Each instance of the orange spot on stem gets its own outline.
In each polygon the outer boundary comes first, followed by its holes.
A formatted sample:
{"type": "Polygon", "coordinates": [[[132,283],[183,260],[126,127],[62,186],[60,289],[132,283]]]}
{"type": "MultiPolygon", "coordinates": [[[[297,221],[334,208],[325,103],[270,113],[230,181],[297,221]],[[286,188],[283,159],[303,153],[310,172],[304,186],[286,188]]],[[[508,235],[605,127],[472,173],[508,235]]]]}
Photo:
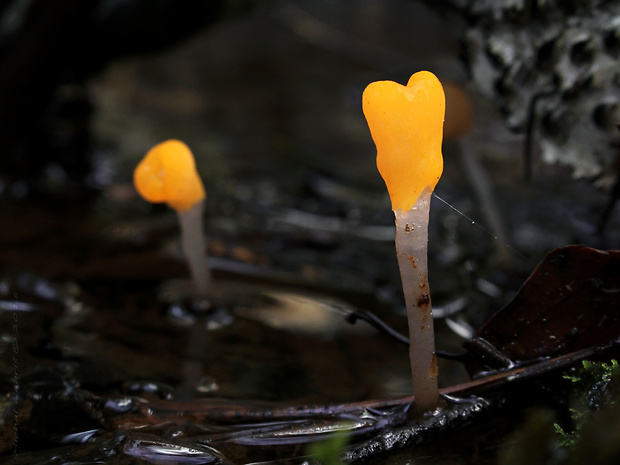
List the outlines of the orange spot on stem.
{"type": "Polygon", "coordinates": [[[428,369],[429,376],[435,379],[438,375],[438,361],[437,356],[434,352],[431,362],[431,363],[428,369]]]}
{"type": "Polygon", "coordinates": [[[417,306],[420,307],[428,306],[430,302],[430,296],[428,292],[424,291],[420,293],[420,294],[417,301],[417,306]]]}

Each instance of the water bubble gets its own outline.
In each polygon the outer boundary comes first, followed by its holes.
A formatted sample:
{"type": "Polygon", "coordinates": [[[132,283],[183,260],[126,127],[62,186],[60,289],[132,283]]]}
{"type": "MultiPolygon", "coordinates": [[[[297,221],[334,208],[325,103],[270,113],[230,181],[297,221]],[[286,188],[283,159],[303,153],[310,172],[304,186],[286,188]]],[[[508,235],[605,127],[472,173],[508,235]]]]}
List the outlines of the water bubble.
{"type": "Polygon", "coordinates": [[[136,410],[137,408],[132,398],[126,397],[122,398],[114,399],[110,399],[106,400],[104,405],[106,409],[110,410],[117,413],[126,413],[131,412],[136,410]]]}
{"type": "Polygon", "coordinates": [[[183,306],[179,304],[173,304],[168,308],[167,315],[169,320],[173,323],[179,326],[190,326],[194,324],[196,319],[195,315],[190,311],[183,306]]]}
{"type": "Polygon", "coordinates": [[[207,394],[212,393],[219,390],[219,386],[215,378],[209,376],[205,376],[200,380],[199,384],[195,388],[198,393],[203,394],[207,394]]]}
{"type": "Polygon", "coordinates": [[[206,324],[206,329],[210,331],[217,330],[222,328],[228,326],[233,323],[234,319],[233,315],[227,310],[222,308],[217,308],[208,316],[206,324]]]}
{"type": "Polygon", "coordinates": [[[192,447],[182,446],[161,441],[139,440],[133,440],[128,442],[125,448],[125,454],[142,459],[150,463],[159,464],[168,464],[172,463],[181,464],[197,464],[220,463],[221,459],[208,450],[203,450],[192,447]]]}
{"type": "Polygon", "coordinates": [[[164,383],[144,380],[140,380],[123,383],[123,391],[131,395],[152,394],[157,395],[159,398],[168,400],[173,398],[173,394],[174,390],[171,386],[164,383]]]}

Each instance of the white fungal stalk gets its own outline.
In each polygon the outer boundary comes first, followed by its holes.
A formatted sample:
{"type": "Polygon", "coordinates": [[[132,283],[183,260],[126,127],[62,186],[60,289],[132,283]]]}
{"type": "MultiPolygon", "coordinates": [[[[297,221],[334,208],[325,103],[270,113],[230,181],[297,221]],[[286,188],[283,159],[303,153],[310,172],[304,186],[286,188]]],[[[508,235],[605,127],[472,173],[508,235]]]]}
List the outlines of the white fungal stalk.
{"type": "Polygon", "coordinates": [[[211,275],[206,262],[206,241],[203,233],[202,216],[204,205],[204,201],[199,201],[190,208],[182,211],[177,211],[180,223],[182,248],[187,260],[195,292],[199,296],[204,297],[208,295],[211,284],[211,275]]]}
{"type": "Polygon", "coordinates": [[[430,200],[432,192],[426,188],[411,209],[406,212],[395,210],[396,234],[395,241],[407,311],[410,341],[410,359],[415,399],[414,414],[421,414],[435,409],[439,403],[439,397],[437,377],[438,367],[435,350],[433,316],[428,281],[427,253],[430,200]]]}

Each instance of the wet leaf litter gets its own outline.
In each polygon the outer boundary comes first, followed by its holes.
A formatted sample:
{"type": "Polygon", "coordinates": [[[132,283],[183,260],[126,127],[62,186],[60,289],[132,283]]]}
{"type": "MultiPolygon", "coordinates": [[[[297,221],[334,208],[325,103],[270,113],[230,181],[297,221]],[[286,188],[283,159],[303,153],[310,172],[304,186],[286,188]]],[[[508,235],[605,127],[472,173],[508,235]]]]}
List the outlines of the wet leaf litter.
{"type": "MultiPolygon", "coordinates": [[[[168,455],[196,459],[187,463],[196,463],[200,460],[224,460],[220,455],[233,457],[243,449],[244,459],[260,457],[262,448],[279,446],[285,457],[301,445],[341,428],[359,435],[378,435],[347,449],[343,456],[347,462],[415,444],[438,434],[448,428],[454,428],[471,422],[474,415],[488,408],[483,378],[478,380],[478,386],[456,386],[449,390],[451,395],[468,397],[479,393],[485,396],[469,400],[464,409],[451,410],[449,415],[443,416],[439,425],[407,426],[403,424],[410,399],[367,401],[356,404],[334,404],[307,406],[287,406],[280,403],[212,398],[181,402],[175,401],[174,378],[169,374],[169,383],[151,381],[135,382],[130,386],[120,384],[130,373],[117,373],[117,380],[108,372],[114,372],[113,367],[102,365],[94,348],[86,346],[90,354],[64,354],[49,341],[46,347],[38,348],[37,358],[47,362],[48,367],[39,366],[36,371],[21,379],[22,397],[20,416],[22,445],[36,450],[44,445],[54,450],[64,444],[64,452],[56,451],[67,460],[87,457],[92,460],[106,456],[110,460],[128,455],[146,460],[162,460],[168,455]],[[115,387],[106,394],[101,394],[103,380],[115,387]],[[115,453],[105,451],[105,446],[112,446],[115,453]],[[41,418],[46,418],[47,427],[40,424],[41,418]],[[127,395],[118,395],[124,389],[127,395]]],[[[117,357],[126,359],[132,366],[131,375],[154,376],[136,369],[146,370],[145,361],[135,360],[126,347],[140,339],[139,327],[148,333],[149,343],[154,343],[148,318],[141,314],[141,325],[129,325],[127,336],[115,333],[116,344],[121,345],[117,357]]],[[[586,354],[572,358],[568,364],[553,359],[522,369],[519,373],[538,370],[547,364],[547,371],[537,371],[533,377],[574,364],[584,357],[598,356],[609,348],[598,347],[586,354]]],[[[39,299],[53,297],[54,285],[30,278],[39,299]]],[[[43,459],[51,450],[21,454],[13,463],[44,463],[43,459]]],[[[30,311],[51,318],[59,315],[61,309],[46,309],[43,305],[32,303],[30,311]]],[[[514,379],[516,371],[486,378],[497,384],[493,389],[509,392],[501,382],[501,376],[514,379]]],[[[169,364],[161,356],[173,348],[159,342],[149,348],[161,346],[166,350],[153,353],[162,368],[169,364]]],[[[3,305],[27,310],[27,306],[14,301],[3,305]]],[[[27,327],[27,318],[20,315],[21,324],[27,327]]],[[[59,295],[68,293],[67,289],[55,289],[59,295]]],[[[170,324],[159,327],[170,334],[170,324]]],[[[41,340],[41,336],[34,335],[33,340],[41,340]]],[[[22,287],[28,283],[22,277],[22,287]]]]}
{"type": "MultiPolygon", "coordinates": [[[[486,372],[482,377],[444,387],[441,393],[470,401],[421,427],[407,424],[407,363],[406,350],[396,354],[397,343],[360,322],[352,326],[343,319],[358,308],[368,309],[397,328],[403,328],[404,318],[389,311],[388,304],[366,289],[362,278],[358,290],[268,267],[258,274],[255,266],[221,255],[213,270],[219,296],[215,307],[205,311],[160,290],[162,281],[187,277],[180,250],[161,249],[149,238],[141,248],[135,242],[104,239],[79,210],[56,207],[58,211],[20,237],[7,237],[2,248],[3,277],[2,328],[18,325],[20,346],[18,356],[19,377],[18,428],[21,453],[8,463],[46,463],[52,453],[66,462],[83,463],[99,460],[122,463],[129,457],[151,464],[174,458],[189,463],[221,462],[240,463],[269,459],[290,460],[305,456],[305,446],[343,428],[353,435],[341,458],[350,462],[375,457],[386,459],[418,443],[417,450],[447,430],[467,431],[466,424],[485,423],[489,414],[518,398],[513,386],[525,385],[591,358],[611,356],[617,348],[613,345],[617,255],[575,246],[554,251],[541,263],[518,296],[483,327],[478,335],[494,343],[516,365],[499,368],[474,351],[476,364],[486,372]],[[515,316],[532,314],[531,286],[538,294],[557,294],[559,287],[565,290],[561,306],[542,307],[551,326],[572,305],[606,313],[610,325],[598,325],[604,313],[580,339],[569,327],[559,329],[557,338],[569,340],[564,351],[538,349],[540,334],[521,340],[518,353],[508,335],[518,322],[515,316]],[[32,260],[34,272],[17,271],[24,262],[32,260]],[[66,229],[41,243],[33,239],[66,229]],[[287,323],[285,315],[291,311],[303,312],[287,323]]],[[[11,376],[4,381],[3,391],[12,393],[11,376]]],[[[10,423],[11,402],[2,407],[10,423]]],[[[2,446],[9,453],[13,444],[9,439],[2,446]]],[[[174,227],[163,227],[171,235],[177,234],[174,227]]],[[[532,331],[543,330],[530,322],[532,331]]],[[[53,207],[43,202],[48,213],[53,207]]]]}

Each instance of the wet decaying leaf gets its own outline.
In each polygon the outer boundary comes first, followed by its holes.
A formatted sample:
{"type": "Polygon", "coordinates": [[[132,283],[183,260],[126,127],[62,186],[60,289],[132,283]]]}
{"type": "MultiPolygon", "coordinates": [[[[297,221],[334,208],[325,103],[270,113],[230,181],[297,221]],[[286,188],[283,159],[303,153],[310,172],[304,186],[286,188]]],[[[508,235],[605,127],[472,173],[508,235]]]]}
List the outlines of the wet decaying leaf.
{"type": "Polygon", "coordinates": [[[556,249],[549,253],[538,266],[512,301],[489,320],[477,334],[489,342],[515,362],[560,355],[588,347],[607,343],[620,335],[620,251],[601,251],[582,246],[574,245],[556,249]]]}

